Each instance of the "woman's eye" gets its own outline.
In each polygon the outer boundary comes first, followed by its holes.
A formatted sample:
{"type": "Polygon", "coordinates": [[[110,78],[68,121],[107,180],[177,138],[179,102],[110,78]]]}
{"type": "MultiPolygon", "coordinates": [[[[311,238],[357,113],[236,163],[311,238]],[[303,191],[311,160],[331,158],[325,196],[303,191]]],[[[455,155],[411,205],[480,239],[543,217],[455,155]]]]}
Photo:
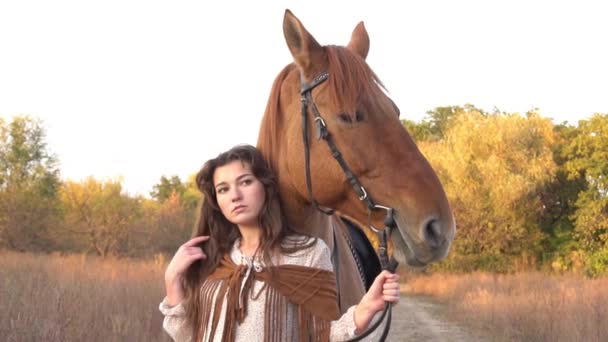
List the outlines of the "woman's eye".
{"type": "Polygon", "coordinates": [[[252,183],[254,181],[250,179],[244,179],[242,182],[243,185],[248,185],[252,183]]]}
{"type": "Polygon", "coordinates": [[[227,188],[225,187],[220,187],[222,188],[218,188],[217,191],[218,194],[222,194],[226,192],[227,192],[227,188]]]}

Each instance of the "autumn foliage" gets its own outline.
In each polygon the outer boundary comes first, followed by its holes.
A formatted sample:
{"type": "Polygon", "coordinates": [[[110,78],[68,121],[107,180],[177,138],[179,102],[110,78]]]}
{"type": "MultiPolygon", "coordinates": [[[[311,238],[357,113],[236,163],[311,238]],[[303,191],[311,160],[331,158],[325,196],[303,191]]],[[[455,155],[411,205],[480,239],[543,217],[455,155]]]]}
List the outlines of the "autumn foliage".
{"type": "MultiPolygon", "coordinates": [[[[524,114],[499,112],[488,113],[469,105],[462,107],[439,107],[428,112],[426,118],[420,122],[402,121],[417,142],[420,149],[436,170],[453,207],[457,226],[456,238],[448,258],[433,268],[450,271],[484,271],[511,272],[521,266],[558,272],[575,271],[594,277],[606,273],[608,266],[608,114],[597,114],[574,125],[566,123],[557,124],[533,111],[524,114]]],[[[0,248],[19,251],[56,251],[92,253],[103,257],[112,256],[142,257],[162,253],[170,254],[190,235],[200,195],[192,179],[183,181],[176,176],[159,176],[160,182],[150,190],[151,198],[125,193],[120,179],[99,180],[91,178],[80,180],[61,179],[58,158],[48,151],[42,122],[27,116],[19,116],[10,121],[0,120],[0,248]]]]}

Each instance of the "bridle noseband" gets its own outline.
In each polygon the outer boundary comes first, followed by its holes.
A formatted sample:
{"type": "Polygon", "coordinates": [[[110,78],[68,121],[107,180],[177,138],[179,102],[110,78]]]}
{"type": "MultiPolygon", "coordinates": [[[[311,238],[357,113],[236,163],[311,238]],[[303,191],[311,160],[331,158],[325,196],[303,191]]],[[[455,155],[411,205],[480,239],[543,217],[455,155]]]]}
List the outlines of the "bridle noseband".
{"type": "MultiPolygon", "coordinates": [[[[334,213],[334,209],[321,206],[314,197],[312,189],[312,184],[310,172],[310,156],[308,136],[308,123],[307,116],[309,104],[313,114],[317,140],[322,139],[327,143],[332,155],[340,165],[349,182],[361,201],[365,203],[368,209],[370,220],[369,226],[378,236],[379,240],[378,255],[380,263],[382,269],[394,272],[397,266],[397,262],[392,258],[388,259],[387,242],[393,228],[396,227],[393,208],[375,204],[356,176],[351,170],[333,141],[326,124],[312,98],[312,90],[317,86],[325,81],[329,78],[329,73],[323,72],[308,84],[301,75],[301,104],[302,126],[305,160],[305,169],[307,188],[309,196],[313,207],[326,214],[330,215],[334,213]],[[377,229],[371,225],[371,213],[378,210],[386,210],[386,216],[384,221],[385,229],[377,229]]],[[[392,303],[385,303],[385,307],[380,318],[371,326],[361,334],[346,341],[358,341],[366,337],[378,327],[384,319],[388,314],[387,322],[379,341],[385,341],[387,335],[390,328],[392,307],[392,303]]]]}

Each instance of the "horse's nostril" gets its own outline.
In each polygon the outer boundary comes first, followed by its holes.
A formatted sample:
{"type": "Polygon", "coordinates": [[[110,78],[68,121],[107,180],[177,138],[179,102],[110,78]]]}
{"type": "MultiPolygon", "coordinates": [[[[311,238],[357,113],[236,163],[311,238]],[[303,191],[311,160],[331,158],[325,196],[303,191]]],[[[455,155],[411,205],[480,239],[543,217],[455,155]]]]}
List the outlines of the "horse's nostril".
{"type": "Polygon", "coordinates": [[[441,229],[439,221],[435,219],[430,219],[426,224],[424,228],[424,237],[431,247],[435,248],[441,246],[443,238],[441,233],[441,229]]]}

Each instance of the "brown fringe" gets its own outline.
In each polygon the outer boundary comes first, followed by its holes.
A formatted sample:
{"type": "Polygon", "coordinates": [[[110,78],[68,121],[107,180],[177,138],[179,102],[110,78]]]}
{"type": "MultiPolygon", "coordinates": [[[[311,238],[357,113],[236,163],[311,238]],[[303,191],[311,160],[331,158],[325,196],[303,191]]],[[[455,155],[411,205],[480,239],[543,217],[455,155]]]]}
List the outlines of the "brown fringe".
{"type": "Polygon", "coordinates": [[[294,339],[297,334],[299,342],[317,341],[322,342],[329,342],[331,322],[339,317],[335,276],[332,272],[295,265],[281,265],[271,272],[267,271],[257,272],[253,270],[241,289],[241,282],[248,269],[242,265],[235,265],[229,257],[225,256],[220,265],[207,279],[201,287],[201,306],[203,310],[200,329],[197,338],[199,340],[205,337],[211,319],[210,331],[208,335],[211,339],[215,334],[222,310],[222,306],[226,302],[226,310],[222,338],[222,342],[234,342],[236,325],[242,323],[247,314],[249,298],[257,299],[262,291],[266,291],[264,334],[264,342],[277,342],[294,339]],[[297,326],[287,329],[287,324],[290,314],[288,302],[294,305],[297,313],[297,326]],[[255,279],[265,283],[263,289],[255,295],[252,290],[255,279]],[[213,308],[212,318],[210,310],[204,308],[213,308]]]}
{"type": "Polygon", "coordinates": [[[328,342],[330,337],[331,321],[320,319],[309,312],[304,310],[302,306],[298,306],[298,318],[299,336],[298,341],[303,342],[313,341],[318,342],[328,342]]]}
{"type": "MultiPolygon", "coordinates": [[[[201,302],[202,313],[201,320],[201,324],[195,340],[195,341],[199,341],[204,338],[206,333],[209,326],[209,321],[212,311],[214,315],[213,320],[215,323],[216,319],[216,315],[219,320],[219,312],[208,309],[206,308],[211,308],[214,300],[214,296],[219,286],[223,282],[219,281],[215,281],[209,280],[204,282],[200,289],[201,295],[200,294],[201,302]]],[[[212,337],[215,330],[215,326],[213,326],[210,335],[212,337]]]]}
{"type": "Polygon", "coordinates": [[[274,289],[270,288],[266,291],[265,314],[265,320],[264,333],[265,341],[270,342],[277,342],[282,340],[282,330],[284,323],[282,315],[282,308],[280,305],[280,294],[274,289]]]}
{"type": "MultiPolygon", "coordinates": [[[[221,313],[222,307],[224,302],[224,298],[226,295],[227,287],[227,283],[224,281],[219,281],[220,285],[219,287],[219,291],[216,297],[215,306],[214,304],[213,311],[214,311],[212,325],[210,333],[210,340],[215,334],[216,330],[219,320],[221,313]]],[[[225,318],[224,334],[226,330],[226,325],[228,318],[225,318]]],[[[227,311],[229,308],[227,306],[227,311]]]]}

